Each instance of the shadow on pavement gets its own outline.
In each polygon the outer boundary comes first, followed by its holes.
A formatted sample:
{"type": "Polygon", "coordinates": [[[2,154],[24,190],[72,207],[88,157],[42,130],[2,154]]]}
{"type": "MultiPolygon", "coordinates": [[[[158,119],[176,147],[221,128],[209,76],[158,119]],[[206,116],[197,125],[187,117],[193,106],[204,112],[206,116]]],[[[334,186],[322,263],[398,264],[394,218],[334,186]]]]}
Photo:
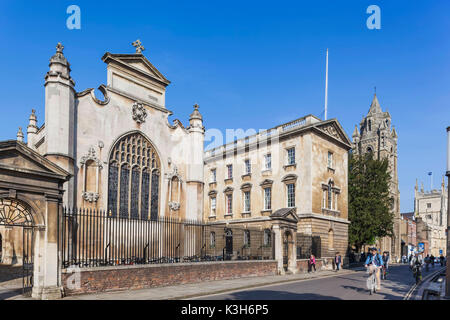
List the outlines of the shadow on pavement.
{"type": "Polygon", "coordinates": [[[229,294],[230,298],[226,298],[223,300],[341,300],[340,298],[331,296],[326,296],[313,293],[295,293],[282,291],[262,290],[256,290],[249,292],[238,292],[229,294]]]}
{"type": "Polygon", "coordinates": [[[23,271],[22,266],[15,266],[0,264],[0,285],[5,282],[16,279],[22,278],[23,276],[23,271]]]}
{"type": "MultiPolygon", "coordinates": [[[[395,266],[391,266],[386,280],[381,280],[381,290],[373,297],[382,296],[382,299],[391,300],[401,300],[407,293],[414,284],[415,280],[410,269],[408,265],[399,265],[395,266]]],[[[343,285],[342,288],[345,289],[353,290],[359,293],[368,293],[367,289],[364,281],[364,286],[355,286],[343,285]]],[[[430,267],[430,271],[426,272],[424,267],[422,273],[424,277],[433,272],[438,270],[437,266],[434,269],[430,267]]],[[[363,278],[366,279],[367,275],[363,278]]]]}
{"type": "Polygon", "coordinates": [[[22,294],[22,288],[18,288],[20,289],[14,289],[0,290],[0,300],[5,300],[12,297],[21,296],[22,294]]]}

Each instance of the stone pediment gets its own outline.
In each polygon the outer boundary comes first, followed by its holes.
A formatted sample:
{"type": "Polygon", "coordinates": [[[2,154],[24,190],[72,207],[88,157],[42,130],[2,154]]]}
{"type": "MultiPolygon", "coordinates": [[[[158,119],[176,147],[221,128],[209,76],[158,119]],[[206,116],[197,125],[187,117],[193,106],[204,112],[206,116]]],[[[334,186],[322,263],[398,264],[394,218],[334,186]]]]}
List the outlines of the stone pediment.
{"type": "Polygon", "coordinates": [[[127,69],[132,72],[134,72],[144,77],[157,82],[165,87],[171,82],[163,76],[156,67],[152,65],[148,59],[142,54],[112,54],[107,51],[102,58],[103,61],[108,64],[114,64],[120,67],[127,69]]]}
{"type": "Polygon", "coordinates": [[[28,147],[22,143],[14,140],[0,141],[0,168],[2,169],[16,171],[24,173],[46,176],[67,180],[71,175],[66,171],[28,147]]]}
{"type": "Polygon", "coordinates": [[[283,208],[277,210],[269,216],[273,219],[282,219],[291,221],[296,222],[298,222],[298,218],[295,211],[297,210],[294,208],[283,208]]]}
{"type": "Polygon", "coordinates": [[[349,146],[350,147],[351,146],[351,142],[350,140],[343,129],[339,124],[337,121],[331,120],[329,122],[322,125],[317,126],[318,130],[319,129],[328,135],[336,139],[349,146]]]}

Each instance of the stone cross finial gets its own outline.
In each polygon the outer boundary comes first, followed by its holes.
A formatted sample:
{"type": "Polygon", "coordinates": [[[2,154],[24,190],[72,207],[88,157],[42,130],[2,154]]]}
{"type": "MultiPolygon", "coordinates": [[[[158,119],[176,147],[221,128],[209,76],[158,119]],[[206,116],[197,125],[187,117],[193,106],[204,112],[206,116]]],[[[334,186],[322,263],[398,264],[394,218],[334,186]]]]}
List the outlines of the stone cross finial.
{"type": "Polygon", "coordinates": [[[194,105],[194,109],[197,110],[199,109],[199,105],[197,103],[194,105]]]}
{"type": "Polygon", "coordinates": [[[63,51],[64,47],[59,41],[56,47],[56,53],[64,54],[63,53],[63,51]]]}
{"type": "Polygon", "coordinates": [[[141,52],[145,50],[144,46],[142,46],[141,41],[138,39],[132,43],[132,47],[133,45],[136,49],[136,53],[143,53],[141,52]]]}

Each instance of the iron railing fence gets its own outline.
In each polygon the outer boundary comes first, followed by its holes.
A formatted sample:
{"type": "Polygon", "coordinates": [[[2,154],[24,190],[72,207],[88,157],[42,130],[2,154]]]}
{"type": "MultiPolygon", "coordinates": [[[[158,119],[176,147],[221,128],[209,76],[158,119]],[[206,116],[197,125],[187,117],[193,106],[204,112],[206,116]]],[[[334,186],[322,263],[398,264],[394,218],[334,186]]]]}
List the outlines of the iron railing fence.
{"type": "Polygon", "coordinates": [[[183,220],[171,217],[161,217],[152,220],[136,218],[113,217],[103,210],[81,209],[71,209],[65,208],[62,215],[60,241],[63,269],[71,266],[90,267],[141,264],[192,262],[230,260],[274,259],[273,242],[274,237],[272,231],[253,228],[245,229],[241,227],[217,225],[209,224],[194,220],[183,220]]]}

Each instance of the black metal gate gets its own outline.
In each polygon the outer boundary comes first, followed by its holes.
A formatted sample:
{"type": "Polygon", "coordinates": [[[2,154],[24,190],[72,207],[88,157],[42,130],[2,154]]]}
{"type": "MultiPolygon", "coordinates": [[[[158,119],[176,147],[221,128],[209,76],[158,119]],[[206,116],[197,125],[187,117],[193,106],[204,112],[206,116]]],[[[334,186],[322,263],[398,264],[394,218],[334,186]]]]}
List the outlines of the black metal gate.
{"type": "Polygon", "coordinates": [[[225,232],[225,251],[224,260],[231,260],[231,258],[233,254],[233,234],[231,229],[227,229],[225,232]]]}
{"type": "Polygon", "coordinates": [[[286,272],[288,269],[288,263],[289,243],[288,238],[285,234],[283,241],[283,267],[286,272]]]}
{"type": "Polygon", "coordinates": [[[34,239],[35,241],[34,232],[34,227],[23,227],[23,287],[23,294],[27,295],[31,294],[31,290],[33,285],[34,259],[34,239]]]}

